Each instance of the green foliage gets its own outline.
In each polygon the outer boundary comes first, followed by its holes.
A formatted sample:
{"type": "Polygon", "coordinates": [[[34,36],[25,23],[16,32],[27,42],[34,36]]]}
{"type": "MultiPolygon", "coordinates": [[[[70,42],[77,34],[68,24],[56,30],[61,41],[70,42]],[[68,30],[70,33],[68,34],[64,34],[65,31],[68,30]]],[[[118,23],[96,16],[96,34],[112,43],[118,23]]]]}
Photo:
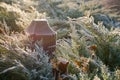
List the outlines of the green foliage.
{"type": "MultiPolygon", "coordinates": [[[[18,12],[14,11],[11,10],[11,11],[6,10],[9,8],[7,7],[11,7],[11,6],[4,3],[0,3],[1,4],[0,9],[0,21],[5,25],[11,26],[9,28],[12,32],[14,30],[19,32],[24,29],[19,25],[16,24],[16,22],[18,19],[19,17],[20,19],[20,14],[18,12]],[[5,22],[8,24],[3,23],[5,22]]],[[[14,7],[14,9],[15,9],[15,8],[14,7]]]]}
{"type": "MultiPolygon", "coordinates": [[[[59,46],[57,46],[57,50],[56,54],[58,57],[62,57],[70,61],[70,63],[68,71],[70,71],[69,73],[77,74],[81,73],[81,69],[82,69],[79,65],[79,69],[75,64],[75,61],[78,60],[77,62],[80,62],[80,64],[85,64],[80,61],[82,61],[82,57],[80,56],[89,57],[87,58],[92,58],[92,54],[95,54],[97,59],[93,60],[92,65],[90,61],[89,65],[89,69],[93,68],[92,72],[93,70],[94,72],[94,68],[97,63],[100,66],[97,66],[98,70],[98,73],[96,69],[95,72],[96,73],[90,72],[90,75],[88,77],[91,79],[95,77],[96,74],[98,76],[96,77],[107,79],[114,80],[112,79],[117,79],[116,74],[112,74],[111,73],[111,71],[113,71],[118,67],[120,66],[119,54],[120,52],[120,41],[119,28],[112,29],[112,27],[110,30],[104,27],[102,23],[95,24],[94,22],[94,18],[92,17],[93,16],[89,17],[89,13],[88,16],[81,17],[76,19],[73,19],[69,18],[69,21],[71,28],[70,34],[71,38],[65,39],[59,41],[59,46]],[[102,61],[108,68],[107,74],[106,75],[105,70],[102,71],[103,66],[102,68],[101,62],[100,64],[99,61],[102,61]],[[96,48],[92,49],[93,50],[89,49],[89,46],[94,45],[92,44],[96,45],[96,48]],[[111,77],[108,75],[111,74],[111,77]],[[110,69],[110,72],[109,71],[110,69]]],[[[84,74],[83,76],[85,76],[84,74]]],[[[94,57],[95,59],[95,56],[94,57]]]]}
{"type": "MultiPolygon", "coordinates": [[[[120,42],[119,41],[120,37],[119,33],[118,34],[116,34],[112,33],[117,31],[115,30],[109,30],[106,28],[100,23],[97,25],[95,24],[93,18],[91,17],[92,18],[83,17],[83,19],[78,19],[78,20],[77,24],[78,23],[86,28],[91,36],[93,36],[92,40],[93,39],[92,43],[96,44],[97,46],[96,54],[103,62],[104,63],[108,66],[110,67],[108,68],[114,68],[120,65],[119,62],[120,64],[119,60],[120,46],[120,44],[119,46],[120,42]],[[84,18],[84,22],[83,20],[84,18]]],[[[119,31],[119,27],[118,29],[118,33],[119,31]]]]}
{"type": "Polygon", "coordinates": [[[4,2],[10,4],[11,4],[17,1],[15,0],[0,0],[0,2],[4,2]]]}
{"type": "MultiPolygon", "coordinates": [[[[20,79],[25,80],[54,80],[54,78],[52,74],[51,75],[52,70],[52,66],[49,62],[49,58],[46,54],[42,49],[43,48],[39,47],[36,43],[36,49],[35,47],[36,51],[35,52],[31,52],[30,48],[29,50],[28,48],[26,52],[21,46],[20,48],[21,42],[21,38],[19,37],[20,38],[15,38],[15,35],[14,37],[6,35],[3,39],[3,37],[1,38],[0,39],[4,41],[4,39],[9,39],[9,42],[4,43],[1,45],[0,46],[0,59],[1,57],[0,63],[1,67],[0,65],[0,79],[5,80],[22,80],[20,79]],[[17,45],[16,43],[17,41],[17,45]],[[12,46],[11,44],[12,42],[12,46]]],[[[23,37],[24,37],[23,35],[22,39],[23,41],[23,37]]],[[[26,44],[25,42],[24,44],[26,44]]],[[[22,37],[22,34],[21,35],[22,37]]]]}
{"type": "Polygon", "coordinates": [[[6,73],[0,75],[0,78],[3,80],[29,80],[29,78],[27,74],[23,72],[21,71],[23,70],[17,69],[13,69],[15,70],[11,70],[6,73]]]}
{"type": "MultiPolygon", "coordinates": [[[[56,59],[63,58],[69,61],[68,69],[68,73],[66,76],[71,80],[119,80],[120,78],[120,73],[119,69],[120,65],[120,27],[119,29],[120,23],[116,20],[119,19],[119,15],[111,13],[101,5],[99,0],[90,0],[86,1],[72,0],[59,0],[61,1],[53,0],[33,0],[24,1],[8,0],[1,0],[0,2],[7,2],[5,3],[0,3],[0,19],[2,26],[0,24],[0,27],[5,28],[5,32],[9,32],[9,29],[14,31],[18,31],[19,32],[23,30],[25,26],[28,26],[32,19],[37,18],[44,18],[49,17],[49,21],[52,28],[57,31],[57,42],[55,54],[56,59]],[[39,3],[37,4],[36,5],[36,1],[39,3]],[[41,12],[41,14],[38,13],[41,12]],[[8,29],[6,28],[9,27],[8,29]]],[[[24,35],[20,33],[15,34],[14,32],[8,35],[11,35],[9,36],[6,34],[2,35],[1,33],[0,38],[0,80],[54,80],[54,78],[52,74],[52,66],[50,62],[49,63],[49,58],[40,46],[38,41],[35,46],[35,51],[32,52],[27,46],[30,46],[31,42],[30,43],[28,38],[24,35]]]]}
{"type": "MultiPolygon", "coordinates": [[[[15,32],[19,32],[23,31],[25,27],[29,25],[30,22],[34,19],[39,17],[40,18],[45,18],[44,16],[46,15],[42,14],[39,14],[38,10],[37,12],[36,10],[33,6],[33,4],[25,5],[29,3],[29,0],[28,2],[24,2],[24,3],[23,5],[21,1],[18,5],[18,3],[15,3],[12,5],[2,2],[0,2],[0,22],[4,25],[10,29],[8,30],[15,32]]],[[[4,27],[3,25],[2,27],[4,27]]]]}

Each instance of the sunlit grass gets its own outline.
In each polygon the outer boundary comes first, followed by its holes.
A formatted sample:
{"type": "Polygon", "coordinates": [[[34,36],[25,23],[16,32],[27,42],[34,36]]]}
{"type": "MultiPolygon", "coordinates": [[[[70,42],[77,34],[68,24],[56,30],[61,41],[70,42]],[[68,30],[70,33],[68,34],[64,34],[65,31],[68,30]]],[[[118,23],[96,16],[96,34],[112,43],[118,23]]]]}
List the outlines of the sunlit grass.
{"type": "MultiPolygon", "coordinates": [[[[120,78],[120,43],[120,34],[119,21],[115,20],[118,15],[114,14],[112,14],[107,10],[101,6],[101,4],[97,1],[93,0],[88,2],[84,2],[84,1],[79,3],[75,0],[71,0],[67,4],[66,0],[60,1],[55,1],[51,0],[46,3],[49,7],[44,7],[47,6],[43,4],[38,6],[34,3],[32,4],[32,1],[28,2],[29,4],[26,5],[24,4],[20,6],[10,5],[4,3],[5,7],[7,5],[13,9],[11,14],[5,10],[0,8],[0,17],[2,26],[0,25],[3,31],[0,35],[0,79],[4,80],[13,80],[13,78],[16,80],[18,76],[19,80],[54,80],[55,76],[53,76],[52,71],[54,67],[59,71],[58,66],[60,58],[61,59],[63,59],[69,62],[68,66],[67,67],[67,74],[61,75],[59,74],[60,79],[65,77],[69,80],[119,80],[120,78]],[[23,32],[16,32],[15,28],[12,32],[7,22],[7,21],[10,18],[17,20],[16,23],[20,25],[23,25],[24,29],[31,21],[32,19],[37,18],[47,18],[51,26],[57,33],[56,50],[51,57],[47,55],[47,54],[42,48],[39,44],[39,42],[36,42],[35,47],[35,51],[32,52],[30,48],[31,44],[31,42],[29,38],[24,33],[22,29],[23,32]],[[49,10],[51,10],[55,11],[55,15],[49,10]],[[32,7],[27,6],[32,5],[32,7]],[[43,7],[45,8],[40,8],[43,7]],[[111,16],[114,15],[116,16],[111,16]]],[[[17,26],[12,26],[15,27],[17,26]]]]}

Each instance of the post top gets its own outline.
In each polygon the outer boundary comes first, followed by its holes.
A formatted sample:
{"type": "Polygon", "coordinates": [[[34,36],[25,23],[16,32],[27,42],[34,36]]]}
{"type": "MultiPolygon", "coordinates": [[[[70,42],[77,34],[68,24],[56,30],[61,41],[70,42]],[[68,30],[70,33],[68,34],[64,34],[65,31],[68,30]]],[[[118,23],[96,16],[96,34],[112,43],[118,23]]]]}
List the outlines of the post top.
{"type": "Polygon", "coordinates": [[[30,35],[56,35],[56,33],[50,26],[47,19],[33,19],[33,20],[29,26],[27,27],[25,31],[27,32],[25,33],[28,33],[30,35]]]}
{"type": "Polygon", "coordinates": [[[45,19],[33,19],[33,21],[43,21],[47,22],[49,20],[45,19]]]}

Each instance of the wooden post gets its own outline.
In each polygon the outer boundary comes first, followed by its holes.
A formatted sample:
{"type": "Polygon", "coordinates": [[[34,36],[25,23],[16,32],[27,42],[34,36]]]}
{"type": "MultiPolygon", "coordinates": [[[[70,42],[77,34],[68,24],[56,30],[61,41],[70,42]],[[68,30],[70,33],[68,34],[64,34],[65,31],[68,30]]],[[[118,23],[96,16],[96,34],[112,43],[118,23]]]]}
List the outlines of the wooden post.
{"type": "Polygon", "coordinates": [[[49,54],[53,54],[51,53],[55,50],[56,40],[56,32],[54,31],[53,30],[49,25],[47,20],[45,19],[34,19],[25,31],[28,35],[29,37],[32,41],[32,45],[30,46],[33,46],[34,49],[34,45],[36,41],[38,41],[42,40],[42,46],[45,51],[49,54]]]}

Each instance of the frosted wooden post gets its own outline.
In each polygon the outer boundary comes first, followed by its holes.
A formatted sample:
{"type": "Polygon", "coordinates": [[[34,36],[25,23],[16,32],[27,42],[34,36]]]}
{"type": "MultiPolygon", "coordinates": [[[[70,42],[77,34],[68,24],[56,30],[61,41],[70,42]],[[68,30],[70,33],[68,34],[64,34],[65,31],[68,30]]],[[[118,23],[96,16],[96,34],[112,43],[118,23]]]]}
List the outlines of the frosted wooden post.
{"type": "Polygon", "coordinates": [[[50,28],[50,27],[47,20],[45,19],[35,19],[31,22],[30,26],[27,26],[29,27],[25,30],[28,35],[31,40],[32,38],[32,43],[34,43],[30,46],[33,46],[37,40],[38,40],[38,41],[42,39],[42,45],[44,50],[50,54],[53,54],[51,53],[55,50],[56,40],[56,32],[51,29],[53,28],[50,28]]]}

